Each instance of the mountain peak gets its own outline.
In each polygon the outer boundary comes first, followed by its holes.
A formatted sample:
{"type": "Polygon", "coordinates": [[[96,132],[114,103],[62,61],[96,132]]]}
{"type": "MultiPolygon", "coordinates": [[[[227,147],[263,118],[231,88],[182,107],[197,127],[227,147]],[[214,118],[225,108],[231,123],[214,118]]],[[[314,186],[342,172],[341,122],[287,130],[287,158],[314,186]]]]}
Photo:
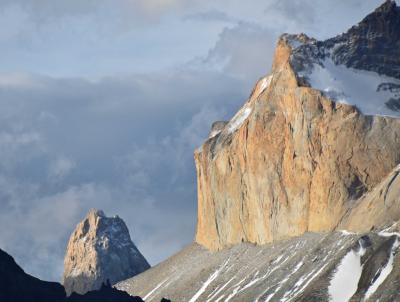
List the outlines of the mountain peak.
{"type": "Polygon", "coordinates": [[[91,216],[100,217],[105,217],[104,211],[93,208],[91,209],[90,209],[87,215],[87,217],[91,216]]]}
{"type": "Polygon", "coordinates": [[[140,273],[149,268],[149,264],[131,240],[128,228],[122,219],[117,216],[111,217],[107,217],[102,210],[91,209],[83,221],[78,224],[69,241],[64,262],[64,285],[68,294],[75,292],[82,294],[91,290],[99,289],[102,283],[109,281],[113,284],[117,282],[140,273]]]}
{"type": "Polygon", "coordinates": [[[391,0],[387,0],[380,6],[374,11],[368,15],[360,22],[358,26],[369,25],[373,30],[378,31],[387,30],[389,27],[393,30],[397,29],[398,31],[399,27],[400,9],[397,5],[395,1],[391,0]]]}
{"type": "MultiPolygon", "coordinates": [[[[303,43],[296,42],[286,43],[292,46],[289,56],[291,65],[296,74],[298,85],[316,88],[321,91],[332,100],[354,105],[365,114],[372,115],[386,115],[400,117],[400,10],[395,1],[386,1],[386,2],[346,32],[335,37],[322,41],[318,41],[311,39],[302,39],[303,43]]],[[[298,35],[288,35],[285,40],[298,41],[298,35]]]]}

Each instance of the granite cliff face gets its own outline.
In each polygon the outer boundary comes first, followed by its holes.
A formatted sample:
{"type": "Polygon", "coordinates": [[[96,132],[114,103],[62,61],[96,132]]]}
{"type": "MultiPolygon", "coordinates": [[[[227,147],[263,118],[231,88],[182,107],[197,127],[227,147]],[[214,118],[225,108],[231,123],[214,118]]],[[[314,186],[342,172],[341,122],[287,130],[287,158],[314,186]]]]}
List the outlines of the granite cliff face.
{"type": "Polygon", "coordinates": [[[109,282],[113,284],[124,279],[134,276],[144,271],[150,267],[148,263],[136,247],[131,240],[128,229],[122,219],[117,216],[110,218],[105,216],[102,211],[95,210],[91,210],[83,221],[79,223],[70,238],[67,249],[64,262],[64,270],[63,283],[68,295],[74,292],[81,294],[85,293],[91,290],[99,289],[103,283],[109,282]]]}
{"type": "MultiPolygon", "coordinates": [[[[257,83],[250,97],[238,113],[226,124],[218,123],[209,138],[195,153],[198,183],[198,220],[196,241],[211,250],[219,250],[241,242],[261,244],[300,235],[309,231],[316,232],[333,231],[358,199],[378,185],[400,162],[400,126],[399,113],[396,109],[396,99],[400,97],[396,87],[400,87],[399,41],[396,37],[400,31],[400,12],[394,1],[386,1],[382,6],[346,33],[335,38],[320,42],[303,35],[283,35],[277,44],[272,72],[257,83]]],[[[364,230],[365,225],[361,222],[353,224],[353,231],[364,230]]],[[[376,227],[384,222],[376,221],[376,227]]],[[[392,221],[400,218],[397,214],[392,221]]]]}

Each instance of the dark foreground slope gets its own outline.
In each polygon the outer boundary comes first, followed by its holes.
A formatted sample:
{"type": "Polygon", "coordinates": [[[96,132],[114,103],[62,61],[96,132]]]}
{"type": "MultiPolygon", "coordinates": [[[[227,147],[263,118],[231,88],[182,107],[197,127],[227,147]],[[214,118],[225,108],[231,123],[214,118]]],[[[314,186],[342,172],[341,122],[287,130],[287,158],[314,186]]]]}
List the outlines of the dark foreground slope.
{"type": "Polygon", "coordinates": [[[91,291],[84,295],[73,294],[69,297],[66,297],[65,288],[60,284],[52,282],[47,282],[40,280],[25,273],[17,264],[11,256],[0,249],[0,301],[3,302],[93,302],[139,302],[143,301],[141,298],[128,295],[127,293],[105,285],[99,291],[91,291]]]}
{"type": "Polygon", "coordinates": [[[16,263],[12,257],[0,249],[0,301],[15,302],[24,301],[28,302],[32,301],[45,302],[59,301],[65,298],[65,291],[63,286],[57,283],[45,282],[26,274],[16,263]]]}

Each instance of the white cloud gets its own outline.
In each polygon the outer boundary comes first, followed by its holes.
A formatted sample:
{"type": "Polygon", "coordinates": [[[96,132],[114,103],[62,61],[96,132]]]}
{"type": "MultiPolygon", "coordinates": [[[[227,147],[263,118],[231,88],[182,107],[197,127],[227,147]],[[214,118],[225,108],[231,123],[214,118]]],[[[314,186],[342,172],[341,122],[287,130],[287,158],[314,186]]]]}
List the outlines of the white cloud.
{"type": "Polygon", "coordinates": [[[210,66],[222,65],[222,70],[227,73],[236,75],[248,81],[248,85],[253,84],[257,78],[262,76],[268,73],[272,65],[272,60],[277,36],[273,31],[254,24],[240,23],[232,28],[225,28],[220,35],[219,39],[214,48],[209,51],[204,63],[210,66]]]}

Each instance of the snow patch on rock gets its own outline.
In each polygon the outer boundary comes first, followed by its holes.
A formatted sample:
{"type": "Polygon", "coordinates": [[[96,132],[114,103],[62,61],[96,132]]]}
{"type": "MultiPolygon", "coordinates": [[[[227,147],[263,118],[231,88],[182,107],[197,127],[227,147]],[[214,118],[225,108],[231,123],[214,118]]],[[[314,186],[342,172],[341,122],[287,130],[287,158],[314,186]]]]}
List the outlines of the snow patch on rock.
{"type": "Polygon", "coordinates": [[[270,86],[273,76],[272,75],[268,75],[270,76],[265,77],[261,80],[260,87],[260,94],[267,88],[270,86]]]}
{"type": "Polygon", "coordinates": [[[313,70],[299,74],[306,78],[312,87],[321,91],[330,99],[337,102],[347,104],[354,105],[365,114],[370,115],[379,115],[396,117],[400,117],[400,80],[369,71],[365,71],[349,68],[343,65],[336,65],[331,59],[327,58],[319,64],[314,64],[313,70]]]}
{"type": "Polygon", "coordinates": [[[346,254],[338,266],[329,286],[328,291],[332,302],[343,302],[348,301],[354,294],[357,290],[358,283],[361,276],[363,267],[361,263],[361,257],[365,254],[365,250],[359,242],[359,249],[356,251],[352,250],[346,254]]]}
{"type": "Polygon", "coordinates": [[[204,293],[207,287],[217,278],[221,271],[225,268],[229,261],[229,257],[222,265],[219,269],[218,269],[212,274],[210,276],[203,284],[202,286],[189,301],[190,302],[194,302],[198,300],[200,296],[204,293]]]}
{"type": "Polygon", "coordinates": [[[168,278],[166,279],[161,282],[153,289],[142,299],[146,301],[150,296],[151,296],[160,288],[168,281],[168,278]]]}
{"type": "Polygon", "coordinates": [[[235,131],[240,128],[240,127],[246,120],[249,116],[251,114],[252,110],[249,106],[250,105],[246,105],[232,118],[228,125],[228,132],[231,133],[235,131]]]}

